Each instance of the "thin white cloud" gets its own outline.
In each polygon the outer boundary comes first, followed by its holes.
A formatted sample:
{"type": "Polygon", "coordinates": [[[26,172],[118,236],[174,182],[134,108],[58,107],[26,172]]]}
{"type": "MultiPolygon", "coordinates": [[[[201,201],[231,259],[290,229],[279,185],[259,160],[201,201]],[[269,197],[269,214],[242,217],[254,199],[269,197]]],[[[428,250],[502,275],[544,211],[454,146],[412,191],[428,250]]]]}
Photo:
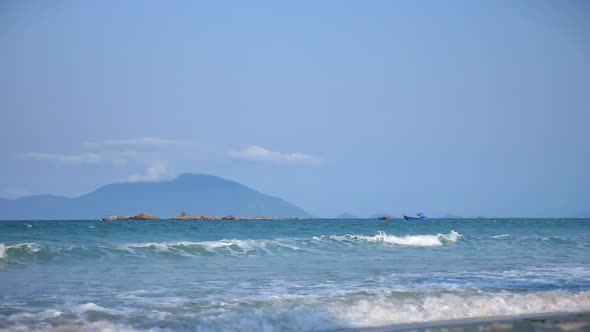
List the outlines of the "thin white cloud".
{"type": "Polygon", "coordinates": [[[304,153],[292,153],[273,151],[257,145],[252,145],[240,150],[227,150],[218,146],[208,145],[187,141],[183,141],[158,138],[135,138],[122,140],[111,140],[84,144],[90,151],[73,154],[49,153],[24,153],[16,157],[31,160],[73,165],[95,165],[114,166],[143,165],[147,167],[146,174],[135,174],[129,177],[129,181],[156,180],[165,173],[165,167],[151,165],[173,165],[178,162],[204,162],[229,160],[239,160],[263,163],[282,164],[319,165],[324,163],[323,159],[304,153]]]}
{"type": "Polygon", "coordinates": [[[229,153],[230,157],[237,159],[251,161],[268,163],[287,164],[317,165],[321,163],[321,159],[307,154],[299,153],[287,153],[272,151],[256,145],[252,145],[245,148],[245,149],[238,151],[233,151],[229,153]]]}
{"type": "Polygon", "coordinates": [[[106,150],[102,149],[98,151],[87,152],[75,154],[47,153],[39,153],[35,152],[22,154],[15,156],[18,158],[36,161],[49,162],[71,165],[82,165],[95,164],[106,165],[123,166],[131,164],[142,164],[162,161],[174,156],[173,152],[161,151],[133,150],[106,150]]]}
{"type": "Polygon", "coordinates": [[[61,163],[66,164],[93,164],[98,163],[104,160],[103,156],[101,154],[93,153],[71,154],[64,154],[42,153],[27,153],[16,156],[23,159],[37,160],[42,161],[49,161],[61,163]]]}
{"type": "Polygon", "coordinates": [[[157,181],[167,178],[170,174],[167,167],[161,163],[157,165],[153,166],[147,168],[145,174],[136,174],[128,176],[128,181],[133,182],[157,181]]]}
{"type": "Polygon", "coordinates": [[[196,147],[198,144],[195,142],[183,140],[176,140],[153,137],[145,137],[141,138],[135,138],[115,140],[107,140],[99,142],[88,142],[83,145],[87,147],[101,148],[124,149],[146,148],[153,149],[177,149],[181,148],[183,149],[196,147]]]}

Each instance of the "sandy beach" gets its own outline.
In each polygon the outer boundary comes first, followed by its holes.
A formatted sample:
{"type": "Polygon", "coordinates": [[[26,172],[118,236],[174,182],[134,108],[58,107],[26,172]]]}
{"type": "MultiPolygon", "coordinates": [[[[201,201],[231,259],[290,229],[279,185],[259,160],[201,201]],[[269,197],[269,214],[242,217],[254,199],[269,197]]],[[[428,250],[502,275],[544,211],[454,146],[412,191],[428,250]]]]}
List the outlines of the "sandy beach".
{"type": "Polygon", "coordinates": [[[413,331],[436,332],[468,332],[483,331],[487,332],[498,331],[508,332],[513,331],[566,331],[570,332],[577,331],[590,331],[590,311],[582,312],[566,313],[562,312],[558,313],[545,313],[510,316],[495,317],[475,318],[418,323],[391,325],[382,327],[378,327],[357,329],[342,329],[336,331],[343,332],[390,332],[413,331]]]}

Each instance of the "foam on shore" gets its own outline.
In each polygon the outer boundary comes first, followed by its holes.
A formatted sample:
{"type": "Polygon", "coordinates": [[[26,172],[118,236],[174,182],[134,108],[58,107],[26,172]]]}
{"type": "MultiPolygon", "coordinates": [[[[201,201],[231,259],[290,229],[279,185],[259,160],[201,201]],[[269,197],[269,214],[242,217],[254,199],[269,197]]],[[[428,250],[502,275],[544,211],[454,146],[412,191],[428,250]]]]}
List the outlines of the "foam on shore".
{"type": "Polygon", "coordinates": [[[447,324],[461,324],[470,319],[485,320],[512,319],[517,316],[535,314],[590,311],[590,292],[571,293],[555,292],[544,292],[524,294],[506,292],[494,293],[468,293],[412,294],[383,292],[375,294],[352,294],[326,298],[313,296],[284,298],[279,296],[263,301],[236,300],[229,302],[211,302],[207,305],[197,305],[190,299],[168,303],[144,302],[138,307],[135,298],[129,298],[122,308],[110,308],[94,303],[84,303],[68,308],[16,314],[5,317],[20,330],[57,330],[74,326],[81,330],[108,329],[129,331],[142,330],[143,322],[148,320],[165,330],[190,329],[201,331],[316,331],[340,329],[355,329],[361,331],[366,328],[385,327],[390,330],[412,326],[435,326],[447,324]]]}

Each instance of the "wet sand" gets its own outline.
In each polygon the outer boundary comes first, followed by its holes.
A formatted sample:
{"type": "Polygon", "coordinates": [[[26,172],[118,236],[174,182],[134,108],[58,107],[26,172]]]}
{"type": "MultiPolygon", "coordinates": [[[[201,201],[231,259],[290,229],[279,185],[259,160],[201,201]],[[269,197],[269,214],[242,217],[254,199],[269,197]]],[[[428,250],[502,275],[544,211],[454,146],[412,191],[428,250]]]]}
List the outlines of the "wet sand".
{"type": "Polygon", "coordinates": [[[405,331],[428,332],[494,332],[498,331],[509,332],[518,331],[535,332],[564,331],[571,332],[590,331],[590,312],[578,312],[574,313],[552,313],[532,314],[512,316],[477,318],[406,324],[393,325],[381,327],[336,330],[342,332],[394,332],[405,331]]]}

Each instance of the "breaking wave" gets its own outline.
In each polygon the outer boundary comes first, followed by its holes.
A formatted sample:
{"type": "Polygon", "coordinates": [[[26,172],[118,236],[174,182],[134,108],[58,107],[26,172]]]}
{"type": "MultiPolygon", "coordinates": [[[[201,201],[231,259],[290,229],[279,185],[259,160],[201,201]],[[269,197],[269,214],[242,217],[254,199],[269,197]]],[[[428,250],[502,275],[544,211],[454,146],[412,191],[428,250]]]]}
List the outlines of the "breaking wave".
{"type": "Polygon", "coordinates": [[[189,255],[215,255],[219,254],[238,255],[248,255],[271,254],[276,253],[282,250],[291,251],[296,251],[301,249],[294,244],[288,242],[296,242],[288,239],[280,240],[241,240],[235,239],[229,240],[212,241],[193,242],[145,243],[126,244],[118,247],[119,249],[127,251],[134,254],[149,253],[147,252],[177,254],[185,256],[189,255]]]}
{"type": "Polygon", "coordinates": [[[425,235],[409,235],[401,236],[389,235],[384,232],[379,232],[375,235],[341,235],[321,236],[310,238],[247,239],[226,239],[214,241],[188,242],[190,241],[170,242],[134,243],[113,245],[105,244],[75,245],[70,246],[44,245],[33,243],[23,243],[11,245],[0,244],[0,261],[18,263],[33,259],[43,260],[61,256],[113,256],[122,255],[145,256],[151,254],[161,254],[185,256],[238,255],[266,255],[279,254],[285,252],[307,252],[336,250],[338,246],[364,246],[379,245],[421,247],[440,246],[457,242],[462,236],[455,230],[447,234],[425,235]]]}
{"type": "Polygon", "coordinates": [[[0,242],[0,261],[6,261],[12,258],[25,257],[31,257],[36,256],[45,251],[44,253],[48,253],[48,247],[44,247],[38,244],[34,243],[23,243],[12,245],[6,245],[0,242]]]}
{"type": "Polygon", "coordinates": [[[376,235],[372,236],[358,235],[331,236],[328,238],[339,241],[357,241],[375,244],[383,244],[405,246],[423,247],[436,246],[440,246],[456,242],[463,236],[457,232],[453,230],[447,234],[425,235],[411,235],[401,236],[389,235],[381,231],[376,235]]]}

